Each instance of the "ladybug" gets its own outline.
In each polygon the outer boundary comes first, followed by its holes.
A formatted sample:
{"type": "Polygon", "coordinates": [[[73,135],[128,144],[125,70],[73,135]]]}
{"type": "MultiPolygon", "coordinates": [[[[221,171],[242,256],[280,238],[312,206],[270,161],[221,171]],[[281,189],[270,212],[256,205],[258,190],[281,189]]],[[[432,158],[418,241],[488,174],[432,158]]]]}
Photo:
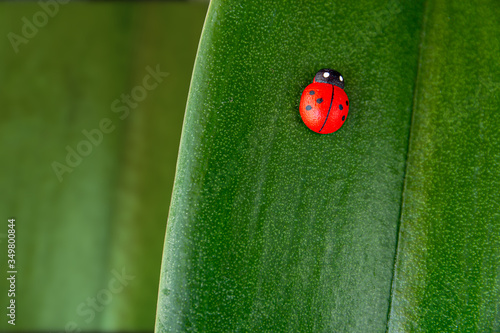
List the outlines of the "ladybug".
{"type": "Polygon", "coordinates": [[[322,69],[316,73],[312,83],[305,88],[302,94],[299,108],[302,119],[307,127],[316,133],[325,134],[329,134],[338,130],[344,123],[348,115],[349,103],[348,98],[344,90],[344,77],[338,72],[331,69],[322,69]]]}

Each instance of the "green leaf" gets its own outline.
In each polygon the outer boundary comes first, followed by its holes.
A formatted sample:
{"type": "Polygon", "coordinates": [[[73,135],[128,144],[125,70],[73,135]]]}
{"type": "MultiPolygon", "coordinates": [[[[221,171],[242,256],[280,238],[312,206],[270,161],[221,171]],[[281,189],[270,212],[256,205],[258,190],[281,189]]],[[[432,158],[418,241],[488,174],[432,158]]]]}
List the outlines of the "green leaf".
{"type": "Polygon", "coordinates": [[[499,4],[493,1],[449,2],[442,0],[430,2],[424,7],[422,1],[361,1],[349,4],[263,1],[246,2],[213,0],[210,5],[192,79],[167,230],[157,317],[157,332],[189,331],[358,332],[380,332],[495,331],[499,329],[499,261],[500,257],[499,182],[500,121],[499,111],[499,4]],[[333,67],[344,75],[351,110],[345,125],[333,135],[319,135],[305,128],[297,111],[301,93],[319,68],[333,67]]]}
{"type": "Polygon", "coordinates": [[[354,3],[326,2],[320,3],[261,1],[213,1],[210,6],[196,61],[186,113],[167,232],[158,309],[157,330],[163,332],[296,331],[380,332],[386,330],[414,88],[417,68],[422,2],[364,1],[354,3]],[[326,66],[343,73],[350,102],[350,113],[344,126],[333,135],[319,135],[309,130],[300,119],[298,106],[302,90],[310,83],[317,70],[326,66]]]}

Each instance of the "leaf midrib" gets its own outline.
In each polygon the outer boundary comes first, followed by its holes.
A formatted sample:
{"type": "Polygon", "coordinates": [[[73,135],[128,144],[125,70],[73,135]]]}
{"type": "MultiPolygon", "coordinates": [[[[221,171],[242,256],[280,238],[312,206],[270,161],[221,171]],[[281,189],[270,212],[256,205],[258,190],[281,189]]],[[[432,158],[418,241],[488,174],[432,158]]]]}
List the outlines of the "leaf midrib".
{"type": "Polygon", "coordinates": [[[428,15],[428,0],[424,0],[423,9],[423,13],[420,26],[421,33],[420,34],[418,48],[417,72],[414,85],[414,89],[411,111],[408,139],[403,177],[403,186],[401,194],[399,219],[397,224],[395,250],[393,271],[391,279],[391,288],[389,296],[390,298],[387,314],[386,332],[389,332],[389,325],[391,318],[391,312],[393,307],[395,287],[397,262],[400,252],[401,227],[405,204],[407,184],[407,178],[409,166],[409,160],[412,144],[414,134],[413,127],[415,123],[414,119],[416,111],[418,94],[419,92],[418,88],[421,77],[421,72],[424,43],[426,34],[428,15]]]}

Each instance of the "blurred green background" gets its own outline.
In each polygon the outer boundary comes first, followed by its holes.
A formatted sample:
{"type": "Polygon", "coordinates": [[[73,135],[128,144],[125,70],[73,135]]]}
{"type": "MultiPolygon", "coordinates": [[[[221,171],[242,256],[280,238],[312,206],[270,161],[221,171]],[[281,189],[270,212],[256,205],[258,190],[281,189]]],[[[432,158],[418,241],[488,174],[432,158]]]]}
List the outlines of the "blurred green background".
{"type": "MultiPolygon", "coordinates": [[[[34,3],[0,3],[0,99],[2,103],[0,114],[0,185],[1,190],[0,265],[2,276],[7,274],[7,219],[16,218],[17,249],[16,326],[7,325],[3,310],[0,331],[74,331],[105,330],[152,331],[154,325],[162,249],[183,116],[195,54],[208,2],[88,3],[53,4],[45,9],[34,3]],[[166,74],[150,74],[159,71],[166,74]]],[[[4,310],[8,303],[6,279],[2,277],[0,284],[0,303],[4,310]]]]}

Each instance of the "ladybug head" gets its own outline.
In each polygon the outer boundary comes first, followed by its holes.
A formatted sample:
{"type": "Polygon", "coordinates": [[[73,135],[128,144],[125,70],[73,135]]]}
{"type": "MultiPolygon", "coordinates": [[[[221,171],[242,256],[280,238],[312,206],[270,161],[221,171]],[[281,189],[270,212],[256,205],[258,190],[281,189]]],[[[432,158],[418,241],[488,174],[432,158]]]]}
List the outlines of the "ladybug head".
{"type": "Polygon", "coordinates": [[[342,75],[338,72],[334,70],[325,68],[326,69],[322,69],[316,73],[315,77],[313,82],[324,83],[326,83],[334,85],[339,87],[344,90],[344,79],[342,75]]]}

